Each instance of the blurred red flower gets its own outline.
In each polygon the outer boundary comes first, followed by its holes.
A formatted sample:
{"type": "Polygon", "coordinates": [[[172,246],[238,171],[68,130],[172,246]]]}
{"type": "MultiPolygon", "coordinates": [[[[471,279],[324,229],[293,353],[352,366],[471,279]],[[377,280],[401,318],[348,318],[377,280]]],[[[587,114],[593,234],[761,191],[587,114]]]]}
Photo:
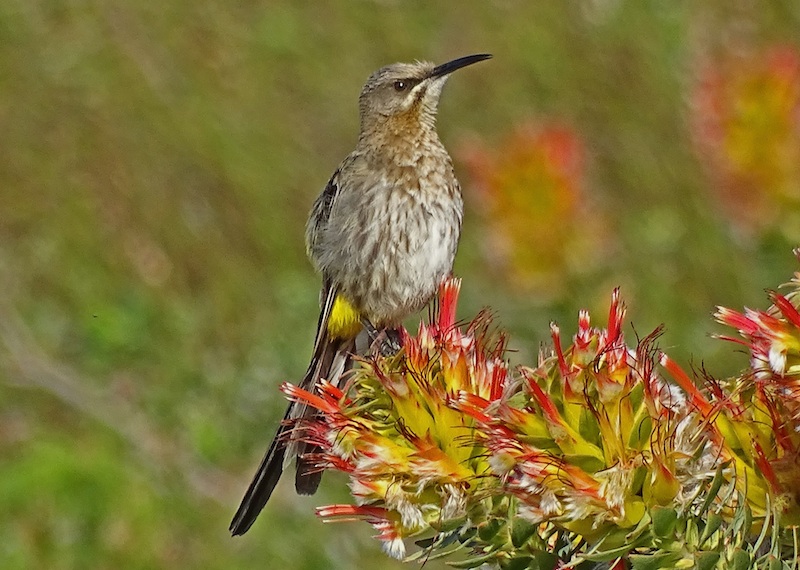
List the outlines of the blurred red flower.
{"type": "Polygon", "coordinates": [[[586,154],[583,140],[575,130],[568,126],[552,124],[542,126],[526,122],[508,136],[491,151],[478,140],[463,144],[457,156],[467,165],[469,183],[464,186],[473,191],[485,224],[484,257],[493,270],[498,271],[519,289],[541,292],[554,291],[565,274],[578,270],[593,258],[600,243],[602,221],[596,212],[592,212],[584,190],[586,154]],[[596,226],[587,231],[586,225],[596,226]]]}
{"type": "Polygon", "coordinates": [[[697,149],[712,178],[713,186],[723,209],[739,228],[750,231],[761,231],[776,226],[790,238],[799,238],[800,216],[800,49],[783,44],[762,52],[719,58],[701,72],[692,99],[692,128],[697,149]]]}

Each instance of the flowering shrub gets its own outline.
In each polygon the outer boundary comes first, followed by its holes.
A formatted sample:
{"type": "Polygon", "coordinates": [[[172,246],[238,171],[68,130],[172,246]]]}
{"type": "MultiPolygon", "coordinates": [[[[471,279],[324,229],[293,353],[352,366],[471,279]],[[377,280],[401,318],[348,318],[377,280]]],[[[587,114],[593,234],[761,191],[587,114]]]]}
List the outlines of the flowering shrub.
{"type": "Polygon", "coordinates": [[[284,383],[285,394],[314,406],[321,414],[303,426],[303,438],[322,447],[316,459],[320,467],[347,472],[355,504],[321,507],[317,513],[326,520],[364,519],[375,527],[387,553],[398,558],[425,560],[440,556],[456,567],[473,568],[488,563],[498,568],[592,568],[599,564],[615,568],[792,568],[798,553],[797,529],[800,520],[800,272],[784,294],[770,293],[773,305],[766,311],[718,309],[717,320],[740,331],[740,342],[751,352],[750,368],[733,379],[719,380],[706,376],[700,388],[680,366],[656,348],[658,330],[629,346],[622,332],[625,310],[618,291],[613,292],[606,328],[594,327],[587,312],[580,312],[577,332],[566,345],[558,327],[552,324],[552,350],[541,352],[537,364],[510,371],[504,356],[506,341],[485,312],[463,326],[454,319],[460,282],[454,279],[442,284],[436,316],[413,337],[403,331],[403,350],[394,355],[363,358],[342,390],[326,383],[314,394],[284,383]],[[409,556],[406,542],[413,537],[419,548],[409,556]]]}
{"type": "Polygon", "coordinates": [[[797,222],[800,210],[800,50],[791,45],[779,45],[759,53],[745,53],[715,61],[702,72],[693,97],[693,111],[694,137],[703,162],[708,168],[722,207],[740,227],[751,230],[776,229],[783,232],[791,239],[798,239],[797,222]]]}
{"type": "Polygon", "coordinates": [[[536,291],[537,296],[552,295],[567,274],[588,268],[605,246],[607,231],[599,208],[591,202],[585,188],[586,168],[585,142],[577,130],[567,125],[527,122],[508,134],[495,151],[476,141],[462,144],[457,156],[465,163],[470,182],[464,187],[474,192],[474,202],[480,205],[476,212],[483,217],[486,262],[495,271],[507,277],[508,283],[523,291],[536,291]],[[592,236],[591,241],[580,236],[592,236]],[[557,218],[558,224],[549,223],[557,218]]]}

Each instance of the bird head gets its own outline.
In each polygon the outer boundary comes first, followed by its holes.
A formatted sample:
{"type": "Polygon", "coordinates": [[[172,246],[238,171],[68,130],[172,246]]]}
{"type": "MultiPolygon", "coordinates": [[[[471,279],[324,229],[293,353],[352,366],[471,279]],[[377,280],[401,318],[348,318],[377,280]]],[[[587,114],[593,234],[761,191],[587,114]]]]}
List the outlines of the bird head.
{"type": "Polygon", "coordinates": [[[433,125],[442,88],[452,72],[464,67],[491,58],[490,54],[476,54],[459,58],[440,65],[435,65],[429,62],[397,63],[386,66],[373,73],[364,85],[359,98],[362,132],[369,131],[398,118],[402,124],[411,121],[433,125]]]}

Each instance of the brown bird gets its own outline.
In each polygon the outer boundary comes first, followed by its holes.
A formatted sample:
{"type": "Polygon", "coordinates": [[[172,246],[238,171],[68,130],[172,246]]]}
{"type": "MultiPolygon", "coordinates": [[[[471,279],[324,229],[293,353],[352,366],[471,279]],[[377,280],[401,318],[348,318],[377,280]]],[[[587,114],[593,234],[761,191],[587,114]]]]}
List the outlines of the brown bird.
{"type": "MultiPolygon", "coordinates": [[[[451,160],[436,132],[435,123],[439,97],[451,72],[491,57],[488,53],[463,57],[437,66],[429,62],[397,63],[381,68],[370,76],[360,93],[360,136],[355,150],[344,159],[313,206],[306,228],[307,254],[322,276],[321,309],[311,362],[299,387],[313,391],[322,378],[336,384],[350,367],[357,339],[366,330],[375,347],[385,351],[400,348],[394,331],[406,317],[420,310],[431,300],[442,280],[451,274],[459,239],[464,205],[451,160]]],[[[296,422],[313,414],[306,406],[291,403],[229,527],[233,536],[246,533],[267,502],[282,473],[287,454],[297,456],[296,491],[302,494],[314,494],[321,478],[321,469],[313,463],[313,448],[303,441],[296,422]]]]}

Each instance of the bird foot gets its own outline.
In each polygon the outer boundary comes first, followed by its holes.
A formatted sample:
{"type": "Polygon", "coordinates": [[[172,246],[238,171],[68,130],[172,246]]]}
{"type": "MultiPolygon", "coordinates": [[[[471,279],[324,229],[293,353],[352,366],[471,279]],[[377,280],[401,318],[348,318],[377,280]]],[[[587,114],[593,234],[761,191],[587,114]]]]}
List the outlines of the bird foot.
{"type": "Polygon", "coordinates": [[[364,320],[363,323],[371,342],[371,351],[385,357],[393,356],[399,352],[403,346],[399,329],[390,328],[378,330],[368,321],[364,320]]]}

